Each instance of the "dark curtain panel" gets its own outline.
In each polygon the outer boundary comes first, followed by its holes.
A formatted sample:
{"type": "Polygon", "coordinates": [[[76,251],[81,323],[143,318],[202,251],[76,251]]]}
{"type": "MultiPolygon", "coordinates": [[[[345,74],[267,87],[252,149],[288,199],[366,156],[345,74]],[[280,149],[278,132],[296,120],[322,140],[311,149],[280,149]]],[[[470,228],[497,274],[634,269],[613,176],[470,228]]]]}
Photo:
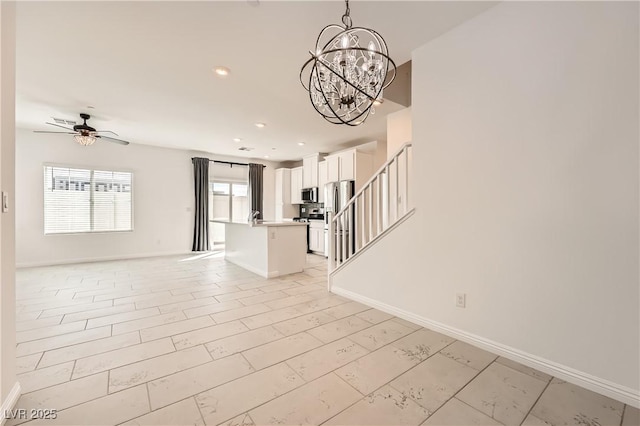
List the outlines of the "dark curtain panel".
{"type": "Polygon", "coordinates": [[[209,240],[208,194],[209,176],[209,159],[205,158],[192,158],[194,169],[195,205],[195,216],[194,233],[192,251],[206,251],[210,249],[209,240]]]}
{"type": "Polygon", "coordinates": [[[251,200],[251,209],[250,216],[255,211],[259,211],[258,219],[263,219],[263,165],[259,164],[249,163],[249,192],[251,200]]]}

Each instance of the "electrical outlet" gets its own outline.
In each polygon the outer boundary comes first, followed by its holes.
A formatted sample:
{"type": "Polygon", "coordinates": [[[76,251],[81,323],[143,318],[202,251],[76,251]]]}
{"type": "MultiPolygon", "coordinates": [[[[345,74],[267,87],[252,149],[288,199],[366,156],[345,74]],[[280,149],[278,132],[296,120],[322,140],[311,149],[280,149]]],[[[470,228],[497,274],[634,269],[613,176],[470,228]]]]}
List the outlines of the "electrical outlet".
{"type": "Polygon", "coordinates": [[[2,212],[5,213],[9,211],[9,195],[8,193],[3,191],[2,194],[2,212]]]}
{"type": "Polygon", "coordinates": [[[270,233],[270,239],[275,240],[276,238],[276,232],[275,230],[271,230],[270,233]]]}
{"type": "Polygon", "coordinates": [[[464,293],[457,293],[456,296],[456,306],[458,307],[465,308],[466,304],[466,294],[464,293]]]}

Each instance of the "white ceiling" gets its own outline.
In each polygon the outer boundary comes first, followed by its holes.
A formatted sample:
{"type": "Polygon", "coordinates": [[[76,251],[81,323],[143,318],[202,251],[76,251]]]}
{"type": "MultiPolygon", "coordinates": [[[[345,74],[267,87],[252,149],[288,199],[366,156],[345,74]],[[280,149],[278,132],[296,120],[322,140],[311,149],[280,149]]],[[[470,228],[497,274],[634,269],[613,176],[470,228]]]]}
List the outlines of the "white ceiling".
{"type": "MultiPolygon", "coordinates": [[[[308,153],[333,151],[340,148],[386,137],[386,115],[403,107],[387,101],[364,124],[355,128],[328,124],[316,113],[299,81],[299,69],[308,57],[319,31],[328,23],[339,23],[345,4],[338,1],[307,2],[245,1],[219,2],[48,2],[17,2],[17,125],[28,129],[55,130],[43,123],[54,117],[76,120],[79,112],[88,112],[95,117],[88,123],[99,129],[112,130],[134,143],[199,150],[219,154],[261,158],[268,154],[271,160],[295,160],[308,153]],[[231,68],[231,75],[224,80],[215,76],[211,70],[218,64],[231,68]],[[238,151],[239,145],[255,148],[249,153],[238,151]],[[267,123],[267,128],[258,129],[253,124],[258,121],[267,123]],[[244,139],[239,143],[232,142],[235,137],[244,139]]],[[[441,2],[351,1],[351,14],[354,25],[374,28],[386,38],[392,57],[398,65],[410,60],[412,50],[496,4],[485,2],[441,2]]]]}

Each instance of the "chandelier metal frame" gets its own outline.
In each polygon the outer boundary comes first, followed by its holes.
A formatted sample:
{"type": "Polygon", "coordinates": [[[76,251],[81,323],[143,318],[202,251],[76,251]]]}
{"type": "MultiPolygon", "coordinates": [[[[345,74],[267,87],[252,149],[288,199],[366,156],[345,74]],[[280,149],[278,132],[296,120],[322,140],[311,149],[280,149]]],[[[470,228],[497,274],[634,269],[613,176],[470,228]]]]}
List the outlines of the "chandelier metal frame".
{"type": "Polygon", "coordinates": [[[389,55],[386,42],[378,32],[365,27],[353,27],[350,15],[349,0],[345,0],[346,9],[342,19],[343,26],[331,24],[323,28],[317,38],[315,52],[310,52],[311,58],[305,62],[300,71],[300,83],[309,93],[310,100],[315,110],[326,120],[334,124],[345,124],[351,126],[357,126],[363,123],[369,115],[375,113],[375,103],[382,103],[382,92],[394,81],[396,74],[396,65],[389,55]],[[358,78],[358,72],[370,88],[362,87],[353,77],[354,73],[358,78]],[[363,36],[369,39],[369,47],[363,47],[358,44],[363,36]],[[323,44],[322,40],[330,31],[339,31],[323,44]],[[374,85],[366,77],[373,77],[378,80],[374,85]],[[306,70],[310,71],[307,78],[304,74],[306,70]],[[351,60],[351,68],[347,69],[349,60],[351,60]],[[367,65],[366,55],[370,57],[367,65]],[[331,73],[328,78],[325,72],[331,73]],[[362,73],[369,73],[365,77],[362,73]],[[306,68],[312,64],[311,69],[306,68]]]}

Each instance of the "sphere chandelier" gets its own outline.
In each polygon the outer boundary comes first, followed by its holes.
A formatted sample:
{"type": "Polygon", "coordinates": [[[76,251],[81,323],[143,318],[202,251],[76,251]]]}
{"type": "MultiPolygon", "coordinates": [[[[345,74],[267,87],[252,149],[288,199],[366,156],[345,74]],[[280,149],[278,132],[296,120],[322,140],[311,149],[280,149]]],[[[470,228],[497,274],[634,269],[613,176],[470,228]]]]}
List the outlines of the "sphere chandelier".
{"type": "Polygon", "coordinates": [[[346,10],[342,18],[343,26],[331,23],[321,31],[316,42],[315,51],[309,52],[312,56],[303,66],[300,72],[300,80],[303,86],[309,93],[310,100],[316,111],[331,123],[355,126],[362,124],[370,114],[375,114],[375,106],[382,103],[383,90],[391,84],[396,75],[396,65],[390,57],[386,43],[380,34],[373,30],[361,27],[352,27],[349,5],[349,0],[345,0],[346,10]]]}

